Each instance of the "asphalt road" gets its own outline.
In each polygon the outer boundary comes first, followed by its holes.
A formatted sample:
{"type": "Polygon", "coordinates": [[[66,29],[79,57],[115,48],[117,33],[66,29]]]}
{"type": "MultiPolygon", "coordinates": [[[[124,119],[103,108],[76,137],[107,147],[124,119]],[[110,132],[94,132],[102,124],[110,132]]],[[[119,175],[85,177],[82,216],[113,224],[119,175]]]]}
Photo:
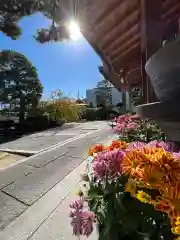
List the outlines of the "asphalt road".
{"type": "MultiPolygon", "coordinates": [[[[59,139],[61,139],[55,147],[29,158],[12,167],[0,172],[0,229],[2,230],[32,205],[36,202],[50,190],[83,161],[87,156],[88,149],[94,144],[107,141],[113,134],[111,130],[106,122],[96,122],[92,123],[76,126],[78,128],[68,129],[65,136],[69,136],[65,141],[62,132],[58,132],[59,139]]],[[[27,146],[33,147],[31,146],[31,138],[29,144],[25,143],[22,147],[27,146]]],[[[29,136],[23,140],[28,142],[29,136]]],[[[40,146],[38,139],[35,144],[40,146]]],[[[12,144],[19,146],[20,142],[12,144]]],[[[50,145],[49,141],[46,147],[50,145]]],[[[50,138],[53,138],[52,134],[50,138]]]]}

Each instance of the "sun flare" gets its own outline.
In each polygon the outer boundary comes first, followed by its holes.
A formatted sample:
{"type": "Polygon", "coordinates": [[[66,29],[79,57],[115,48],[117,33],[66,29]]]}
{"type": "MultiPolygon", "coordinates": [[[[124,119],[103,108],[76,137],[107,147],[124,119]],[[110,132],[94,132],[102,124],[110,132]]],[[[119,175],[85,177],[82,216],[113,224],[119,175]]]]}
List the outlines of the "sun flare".
{"type": "Polygon", "coordinates": [[[71,21],[68,25],[69,32],[70,34],[70,38],[75,41],[77,41],[81,36],[80,28],[78,24],[74,21],[71,21]]]}

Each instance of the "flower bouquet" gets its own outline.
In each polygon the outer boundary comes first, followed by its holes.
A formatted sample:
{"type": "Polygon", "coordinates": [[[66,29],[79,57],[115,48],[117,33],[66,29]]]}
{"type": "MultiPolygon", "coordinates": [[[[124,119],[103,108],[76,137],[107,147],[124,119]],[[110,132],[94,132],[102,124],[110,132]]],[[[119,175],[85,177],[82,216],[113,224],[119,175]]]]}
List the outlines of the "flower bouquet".
{"type": "Polygon", "coordinates": [[[122,116],[117,119],[117,125],[123,125],[122,129],[117,127],[116,132],[120,133],[120,140],[114,141],[108,146],[100,144],[93,146],[88,153],[89,157],[86,172],[82,176],[84,184],[79,194],[79,198],[70,205],[70,210],[71,224],[73,228],[73,233],[80,239],[81,236],[89,237],[93,230],[94,225],[98,230],[98,239],[101,240],[142,240],[159,240],[163,239],[166,240],[177,239],[180,234],[180,153],[172,151],[170,145],[160,140],[164,137],[162,132],[153,121],[141,121],[135,116],[122,116]],[[158,140],[149,141],[155,138],[155,135],[158,140]],[[148,130],[148,137],[146,132],[148,130]]]}
{"type": "Polygon", "coordinates": [[[160,140],[165,141],[165,135],[156,123],[155,121],[151,120],[142,120],[136,115],[122,115],[115,119],[116,125],[114,129],[116,134],[119,134],[119,138],[127,142],[138,141],[149,142],[155,140],[160,140]]]}

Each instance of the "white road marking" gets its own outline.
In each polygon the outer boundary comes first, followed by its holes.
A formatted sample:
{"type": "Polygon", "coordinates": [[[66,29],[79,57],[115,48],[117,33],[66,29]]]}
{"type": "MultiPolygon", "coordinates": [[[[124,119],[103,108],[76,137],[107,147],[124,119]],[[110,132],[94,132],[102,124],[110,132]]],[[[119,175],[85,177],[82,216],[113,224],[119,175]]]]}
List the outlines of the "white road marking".
{"type": "Polygon", "coordinates": [[[102,130],[103,129],[97,129],[99,130],[95,130],[84,134],[80,134],[80,135],[69,139],[59,143],[53,145],[49,147],[42,150],[36,154],[30,157],[23,159],[12,164],[6,167],[7,168],[0,169],[0,172],[7,169],[19,164],[27,161],[36,157],[37,156],[41,155],[46,152],[49,152],[57,148],[65,145],[76,140],[78,140],[92,134],[102,130]]]}

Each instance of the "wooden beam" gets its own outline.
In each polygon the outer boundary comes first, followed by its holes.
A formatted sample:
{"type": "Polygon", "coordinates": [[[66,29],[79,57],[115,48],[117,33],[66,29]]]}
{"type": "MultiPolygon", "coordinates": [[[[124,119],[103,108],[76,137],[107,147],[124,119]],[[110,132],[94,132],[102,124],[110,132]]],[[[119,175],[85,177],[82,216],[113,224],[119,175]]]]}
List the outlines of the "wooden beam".
{"type": "Polygon", "coordinates": [[[111,61],[113,62],[111,63],[116,64],[116,62],[120,60],[122,62],[127,62],[123,60],[127,58],[126,57],[130,60],[131,60],[135,57],[134,52],[136,52],[138,47],[140,46],[140,42],[136,42],[135,44],[131,46],[132,47],[128,49],[121,54],[123,55],[119,55],[111,61]]]}
{"type": "MultiPolygon", "coordinates": [[[[102,36],[107,39],[110,31],[114,31],[117,27],[118,29],[119,24],[124,22],[125,19],[130,15],[138,8],[138,4],[137,1],[127,0],[120,0],[118,4],[116,9],[114,9],[114,12],[107,13],[106,17],[105,17],[103,22],[95,27],[95,30],[98,35],[97,39],[95,40],[99,41],[101,39],[101,35],[102,36]],[[103,29],[103,26],[105,26],[104,29],[103,29]],[[101,30],[101,32],[99,31],[101,30]]],[[[106,0],[108,1],[110,0],[106,0]]]]}
{"type": "Polygon", "coordinates": [[[121,36],[110,43],[107,50],[107,54],[110,54],[113,48],[116,48],[120,46],[125,42],[130,39],[132,35],[133,36],[138,33],[140,29],[139,24],[137,24],[129,28],[127,32],[121,36]]]}
{"type": "Polygon", "coordinates": [[[103,35],[103,42],[102,47],[104,48],[108,48],[112,41],[126,32],[127,30],[128,29],[132,27],[136,24],[137,24],[139,20],[139,16],[140,14],[138,9],[136,9],[136,10],[128,14],[129,15],[125,17],[124,20],[118,19],[118,22],[110,29],[106,29],[106,32],[101,33],[101,35],[99,39],[96,40],[100,40],[102,37],[103,35]]]}
{"type": "Polygon", "coordinates": [[[114,58],[116,59],[117,57],[121,57],[121,54],[124,54],[122,53],[128,50],[132,48],[131,47],[137,43],[138,42],[140,42],[140,34],[136,34],[135,36],[131,36],[133,37],[131,38],[127,41],[123,43],[125,44],[120,45],[119,48],[116,49],[109,55],[111,59],[115,59],[114,58]]]}
{"type": "Polygon", "coordinates": [[[110,14],[115,10],[116,10],[119,4],[119,0],[116,1],[112,3],[110,3],[109,7],[98,17],[94,23],[95,27],[97,25],[100,25],[106,18],[110,14]]]}
{"type": "Polygon", "coordinates": [[[163,2],[162,5],[162,12],[165,12],[172,8],[172,6],[176,5],[179,1],[180,0],[167,0],[163,2]]]}
{"type": "Polygon", "coordinates": [[[170,8],[170,10],[168,10],[164,13],[166,14],[162,14],[164,15],[162,16],[164,21],[165,20],[173,17],[173,15],[178,14],[180,11],[180,3],[179,2],[177,3],[170,8]]]}
{"type": "Polygon", "coordinates": [[[162,45],[162,23],[161,19],[162,13],[162,0],[158,0],[154,1],[150,0],[141,0],[141,41],[142,63],[141,71],[142,79],[142,85],[143,99],[144,103],[148,103],[151,102],[156,101],[156,99],[154,91],[152,86],[151,85],[150,80],[146,74],[144,68],[147,61],[162,45]]]}
{"type": "MultiPolygon", "coordinates": [[[[129,54],[125,56],[124,55],[122,59],[117,59],[119,60],[115,62],[114,61],[113,66],[116,72],[118,72],[121,68],[125,69],[126,72],[126,68],[128,68],[130,62],[131,64],[132,60],[136,60],[137,58],[141,59],[141,53],[140,44],[139,42],[138,46],[137,46],[132,50],[130,50],[132,51],[127,53],[129,54]]],[[[140,60],[139,61],[140,63],[140,60]]]]}

